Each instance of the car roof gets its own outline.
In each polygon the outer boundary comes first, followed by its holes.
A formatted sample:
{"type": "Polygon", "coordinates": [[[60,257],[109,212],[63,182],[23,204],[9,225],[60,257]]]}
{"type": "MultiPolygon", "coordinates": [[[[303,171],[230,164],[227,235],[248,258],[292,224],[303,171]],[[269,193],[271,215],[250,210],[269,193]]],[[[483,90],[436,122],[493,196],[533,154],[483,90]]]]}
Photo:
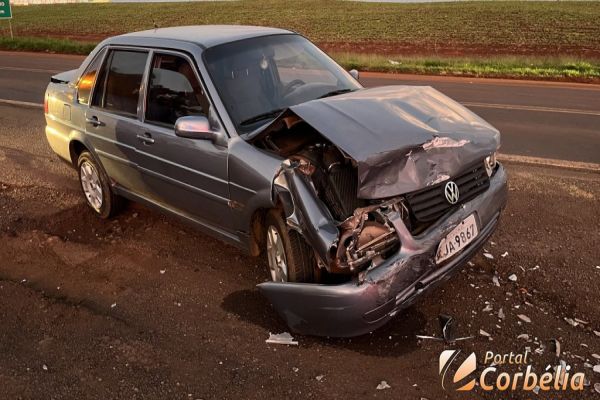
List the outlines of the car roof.
{"type": "Polygon", "coordinates": [[[188,26],[161,28],[130,33],[118,36],[120,38],[137,38],[160,39],[176,40],[194,43],[206,48],[239,40],[263,36],[279,34],[289,34],[293,32],[287,30],[267,27],[236,25],[197,25],[195,26],[188,26]]]}

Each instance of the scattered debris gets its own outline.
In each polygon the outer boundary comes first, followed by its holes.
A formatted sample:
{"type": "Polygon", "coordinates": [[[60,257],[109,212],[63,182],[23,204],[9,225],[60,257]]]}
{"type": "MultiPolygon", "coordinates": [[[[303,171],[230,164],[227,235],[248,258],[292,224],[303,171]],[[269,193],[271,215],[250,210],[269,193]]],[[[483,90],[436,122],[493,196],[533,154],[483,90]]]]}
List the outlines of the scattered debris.
{"type": "Polygon", "coordinates": [[[525,315],[521,314],[517,315],[517,317],[522,321],[527,323],[531,323],[531,319],[525,315]]]}
{"type": "Polygon", "coordinates": [[[320,382],[324,379],[324,375],[319,375],[315,377],[316,380],[320,382]]]}
{"type": "Polygon", "coordinates": [[[162,269],[158,272],[160,272],[160,274],[165,274],[166,273],[166,269],[162,269]]]}
{"type": "Polygon", "coordinates": [[[500,286],[499,279],[498,275],[495,274],[492,278],[492,282],[493,282],[495,286],[499,287],[500,286]]]}
{"type": "Polygon", "coordinates": [[[115,308],[117,305],[117,303],[112,303],[110,307],[113,308],[115,308]]]}
{"type": "Polygon", "coordinates": [[[294,373],[298,373],[299,372],[299,368],[295,367],[292,367],[292,369],[294,373]]]}
{"type": "Polygon", "coordinates": [[[595,383],[594,386],[594,390],[598,393],[600,393],[600,383],[595,383]]]}
{"type": "Polygon", "coordinates": [[[454,332],[454,321],[453,317],[448,315],[440,314],[438,317],[439,322],[442,333],[442,337],[431,336],[425,335],[416,335],[416,339],[423,339],[440,341],[444,341],[447,343],[454,343],[454,342],[466,340],[475,338],[472,336],[456,338],[454,332]]]}
{"type": "Polygon", "coordinates": [[[489,312],[493,310],[493,306],[492,308],[491,304],[489,304],[481,311],[484,312],[489,312]]]}
{"type": "Polygon", "coordinates": [[[579,324],[579,323],[570,318],[565,317],[564,320],[568,323],[573,327],[577,327],[579,324]]]}
{"type": "Polygon", "coordinates": [[[574,318],[574,321],[583,325],[585,325],[589,324],[589,322],[576,318],[574,318]]]}
{"type": "Polygon", "coordinates": [[[541,266],[537,265],[533,268],[529,269],[530,271],[534,271],[539,269],[540,267],[541,266]]]}
{"type": "Polygon", "coordinates": [[[599,359],[600,361],[600,355],[594,353],[593,355],[592,353],[592,357],[596,359],[599,359]]]}
{"type": "Polygon", "coordinates": [[[529,335],[527,334],[521,334],[517,336],[517,339],[522,339],[526,341],[529,341],[529,335]]]}
{"type": "Polygon", "coordinates": [[[494,256],[492,254],[488,253],[484,253],[483,255],[488,259],[494,259],[494,256]]]}
{"type": "Polygon", "coordinates": [[[600,364],[597,364],[599,365],[595,365],[593,368],[593,371],[596,373],[600,373],[600,364]]]}
{"type": "Polygon", "coordinates": [[[502,254],[501,253],[501,257],[503,257],[503,258],[507,256],[508,256],[509,253],[507,251],[505,252],[502,254]]]}
{"type": "Polygon", "coordinates": [[[275,334],[269,333],[269,338],[264,342],[271,344],[297,345],[298,345],[298,342],[293,340],[293,338],[290,333],[286,332],[284,332],[279,334],[275,334]]]}
{"type": "Polygon", "coordinates": [[[596,331],[594,330],[593,332],[596,336],[600,337],[600,331],[596,331]]]}
{"type": "Polygon", "coordinates": [[[475,265],[473,262],[469,261],[467,263],[469,267],[474,267],[475,265]]]}
{"type": "Polygon", "coordinates": [[[498,311],[498,318],[500,319],[504,319],[505,317],[505,315],[502,308],[501,307],[498,311]]]}
{"type": "Polygon", "coordinates": [[[392,387],[384,380],[382,380],[380,384],[375,388],[378,390],[382,390],[389,389],[392,387]]]}
{"type": "Polygon", "coordinates": [[[561,346],[560,342],[556,339],[551,339],[551,343],[553,343],[554,347],[554,352],[555,350],[556,357],[560,357],[561,351],[561,346]]]}
{"type": "Polygon", "coordinates": [[[536,395],[539,394],[540,388],[539,386],[535,386],[533,390],[533,391],[536,395]]]}
{"type": "Polygon", "coordinates": [[[515,282],[516,282],[518,278],[517,278],[516,274],[511,274],[508,278],[510,281],[515,282]]]}
{"type": "Polygon", "coordinates": [[[400,62],[393,60],[388,60],[388,62],[392,65],[399,65],[400,63],[400,62]]]}
{"type": "Polygon", "coordinates": [[[44,371],[48,371],[48,368],[46,364],[44,364],[43,363],[42,368],[44,371]]]}
{"type": "Polygon", "coordinates": [[[491,338],[491,334],[487,332],[482,329],[480,329],[479,332],[480,335],[486,337],[491,338]]]}

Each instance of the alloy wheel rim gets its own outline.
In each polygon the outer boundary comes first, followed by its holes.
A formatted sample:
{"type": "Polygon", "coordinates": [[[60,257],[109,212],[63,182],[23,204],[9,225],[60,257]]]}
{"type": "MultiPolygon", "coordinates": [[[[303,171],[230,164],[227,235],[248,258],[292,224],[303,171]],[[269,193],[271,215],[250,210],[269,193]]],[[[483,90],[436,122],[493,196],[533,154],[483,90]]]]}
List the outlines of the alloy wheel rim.
{"type": "Polygon", "coordinates": [[[92,164],[87,161],[85,161],[81,164],[80,171],[81,184],[88,203],[99,213],[103,203],[103,192],[99,176],[97,171],[93,164],[92,164]]]}
{"type": "Polygon", "coordinates": [[[267,252],[270,271],[273,282],[287,282],[288,278],[288,272],[286,256],[281,236],[274,226],[269,226],[267,233],[267,252]]]}

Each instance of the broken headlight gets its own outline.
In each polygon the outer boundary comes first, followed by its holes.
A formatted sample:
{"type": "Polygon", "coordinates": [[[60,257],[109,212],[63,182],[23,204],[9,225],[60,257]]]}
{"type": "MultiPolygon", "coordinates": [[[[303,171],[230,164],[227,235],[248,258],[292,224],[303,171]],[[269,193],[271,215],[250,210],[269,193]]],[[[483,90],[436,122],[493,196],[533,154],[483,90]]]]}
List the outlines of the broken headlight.
{"type": "Polygon", "coordinates": [[[494,153],[484,159],[484,163],[488,177],[491,177],[495,168],[496,168],[497,162],[496,158],[496,154],[494,151],[494,153]]]}

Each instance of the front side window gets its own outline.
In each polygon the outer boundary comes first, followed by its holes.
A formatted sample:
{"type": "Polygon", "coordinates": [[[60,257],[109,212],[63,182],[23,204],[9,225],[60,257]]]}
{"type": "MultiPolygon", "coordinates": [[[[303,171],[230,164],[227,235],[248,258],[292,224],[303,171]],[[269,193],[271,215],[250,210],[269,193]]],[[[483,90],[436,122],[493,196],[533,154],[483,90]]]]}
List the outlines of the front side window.
{"type": "Polygon", "coordinates": [[[228,112],[236,127],[242,133],[251,132],[274,117],[285,108],[311,100],[357,90],[362,87],[354,79],[329,57],[306,39],[298,35],[290,34],[281,34],[247,39],[220,45],[207,49],[203,56],[210,75],[228,112]]]}
{"type": "Polygon", "coordinates": [[[178,118],[186,116],[206,116],[208,111],[209,103],[196,76],[192,65],[183,57],[170,54],[156,54],[153,59],[147,93],[147,99],[145,121],[151,123],[172,127],[178,118]]]}
{"type": "Polygon", "coordinates": [[[147,52],[124,50],[111,50],[108,57],[97,84],[98,87],[94,94],[93,105],[116,113],[128,116],[137,116],[137,109],[141,85],[148,55],[147,52]]]}
{"type": "Polygon", "coordinates": [[[100,68],[103,57],[104,51],[101,51],[92,61],[89,65],[86,70],[83,74],[79,79],[77,83],[77,99],[78,103],[88,105],[89,103],[91,91],[96,79],[97,74],[100,68]]]}

